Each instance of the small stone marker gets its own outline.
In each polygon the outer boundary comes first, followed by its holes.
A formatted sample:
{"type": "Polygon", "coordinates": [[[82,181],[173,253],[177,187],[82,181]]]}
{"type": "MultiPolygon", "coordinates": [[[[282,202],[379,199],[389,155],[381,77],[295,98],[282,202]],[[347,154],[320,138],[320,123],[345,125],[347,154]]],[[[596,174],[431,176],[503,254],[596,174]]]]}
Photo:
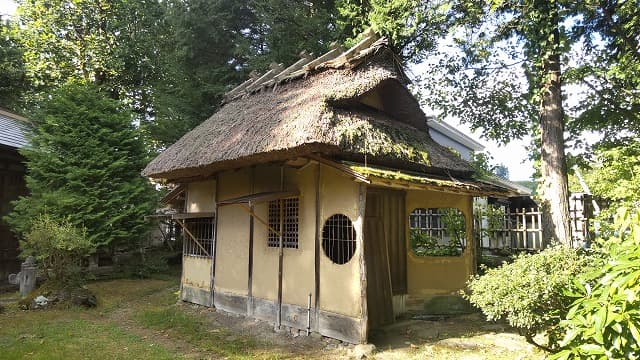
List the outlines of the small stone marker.
{"type": "Polygon", "coordinates": [[[20,293],[22,298],[25,298],[29,293],[35,289],[36,281],[37,267],[35,263],[35,259],[33,256],[29,256],[21,266],[21,271],[17,274],[10,274],[8,278],[9,283],[20,286],[20,293]]]}

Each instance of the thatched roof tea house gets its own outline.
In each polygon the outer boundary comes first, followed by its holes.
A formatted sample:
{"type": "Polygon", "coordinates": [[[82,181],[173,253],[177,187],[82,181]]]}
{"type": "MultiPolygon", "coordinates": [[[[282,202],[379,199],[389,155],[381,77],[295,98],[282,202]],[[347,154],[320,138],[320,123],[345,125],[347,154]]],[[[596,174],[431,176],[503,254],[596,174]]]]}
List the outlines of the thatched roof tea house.
{"type": "Polygon", "coordinates": [[[406,87],[407,82],[397,58],[384,42],[371,34],[348,51],[337,47],[315,60],[304,53],[301,60],[288,67],[275,66],[263,76],[255,76],[228,93],[223,108],[155,158],[142,173],[147,176],[181,184],[186,193],[186,212],[173,217],[185,230],[181,299],[274,322],[278,326],[309,331],[355,343],[367,341],[368,330],[394,321],[395,317],[433,294],[448,294],[461,288],[475,267],[475,246],[471,236],[473,196],[501,193],[505,190],[472,179],[472,166],[430,139],[425,115],[406,87]]]}

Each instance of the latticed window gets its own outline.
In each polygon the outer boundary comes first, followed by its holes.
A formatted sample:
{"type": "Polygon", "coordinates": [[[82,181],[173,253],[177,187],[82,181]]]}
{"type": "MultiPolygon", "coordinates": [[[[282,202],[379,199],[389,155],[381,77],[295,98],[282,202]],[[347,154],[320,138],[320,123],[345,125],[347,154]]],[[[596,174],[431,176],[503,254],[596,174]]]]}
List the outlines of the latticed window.
{"type": "Polygon", "coordinates": [[[340,214],[335,214],[327,219],[323,227],[322,234],[322,243],[324,254],[337,264],[346,264],[353,256],[356,249],[356,232],[352,222],[346,215],[340,214]]]}
{"type": "Polygon", "coordinates": [[[188,256],[196,256],[211,257],[213,254],[215,227],[214,217],[204,217],[202,218],[188,218],[183,221],[187,229],[182,231],[183,235],[183,255],[188,256]]]}
{"type": "Polygon", "coordinates": [[[409,214],[410,234],[410,245],[414,254],[420,256],[456,256],[461,255],[466,246],[466,223],[464,214],[458,209],[454,208],[416,208],[409,214]]]}
{"type": "Polygon", "coordinates": [[[272,229],[280,232],[280,225],[281,203],[282,205],[282,222],[283,248],[298,248],[299,218],[299,198],[296,197],[292,198],[269,201],[268,206],[268,220],[270,228],[268,234],[268,247],[279,247],[279,234],[271,230],[272,229]]]}
{"type": "Polygon", "coordinates": [[[439,209],[435,208],[415,208],[411,213],[409,218],[410,220],[410,228],[413,229],[420,229],[418,230],[428,231],[432,234],[436,234],[437,236],[441,237],[444,230],[445,230],[441,222],[441,214],[439,214],[439,209]]]}

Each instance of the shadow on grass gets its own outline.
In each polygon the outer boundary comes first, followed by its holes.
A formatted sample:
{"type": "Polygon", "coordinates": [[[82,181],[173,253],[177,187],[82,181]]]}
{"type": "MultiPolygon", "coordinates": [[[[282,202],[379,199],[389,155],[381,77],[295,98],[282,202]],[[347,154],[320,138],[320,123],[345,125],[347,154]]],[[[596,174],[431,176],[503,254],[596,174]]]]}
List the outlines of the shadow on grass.
{"type": "Polygon", "coordinates": [[[516,355],[521,359],[544,359],[544,354],[526,341],[517,331],[504,322],[489,322],[479,313],[426,319],[406,318],[391,325],[371,331],[369,340],[381,351],[396,354],[404,354],[399,357],[414,358],[449,358],[453,359],[464,358],[485,359],[513,359],[516,355]]]}

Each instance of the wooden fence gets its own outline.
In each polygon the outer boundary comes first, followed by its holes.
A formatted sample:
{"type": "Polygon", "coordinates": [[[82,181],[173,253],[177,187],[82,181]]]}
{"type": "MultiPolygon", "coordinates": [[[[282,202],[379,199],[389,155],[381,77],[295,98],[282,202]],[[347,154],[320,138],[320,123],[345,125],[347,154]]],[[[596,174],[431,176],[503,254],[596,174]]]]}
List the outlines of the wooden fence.
{"type": "MultiPolygon", "coordinates": [[[[542,214],[538,208],[516,209],[512,211],[504,206],[497,207],[489,206],[477,208],[474,212],[474,225],[475,233],[480,242],[482,249],[497,249],[530,250],[542,250],[546,245],[542,236],[542,214]]],[[[591,202],[591,196],[586,194],[572,194],[570,201],[570,210],[573,246],[580,247],[587,246],[591,239],[590,221],[593,217],[591,202]]]]}

